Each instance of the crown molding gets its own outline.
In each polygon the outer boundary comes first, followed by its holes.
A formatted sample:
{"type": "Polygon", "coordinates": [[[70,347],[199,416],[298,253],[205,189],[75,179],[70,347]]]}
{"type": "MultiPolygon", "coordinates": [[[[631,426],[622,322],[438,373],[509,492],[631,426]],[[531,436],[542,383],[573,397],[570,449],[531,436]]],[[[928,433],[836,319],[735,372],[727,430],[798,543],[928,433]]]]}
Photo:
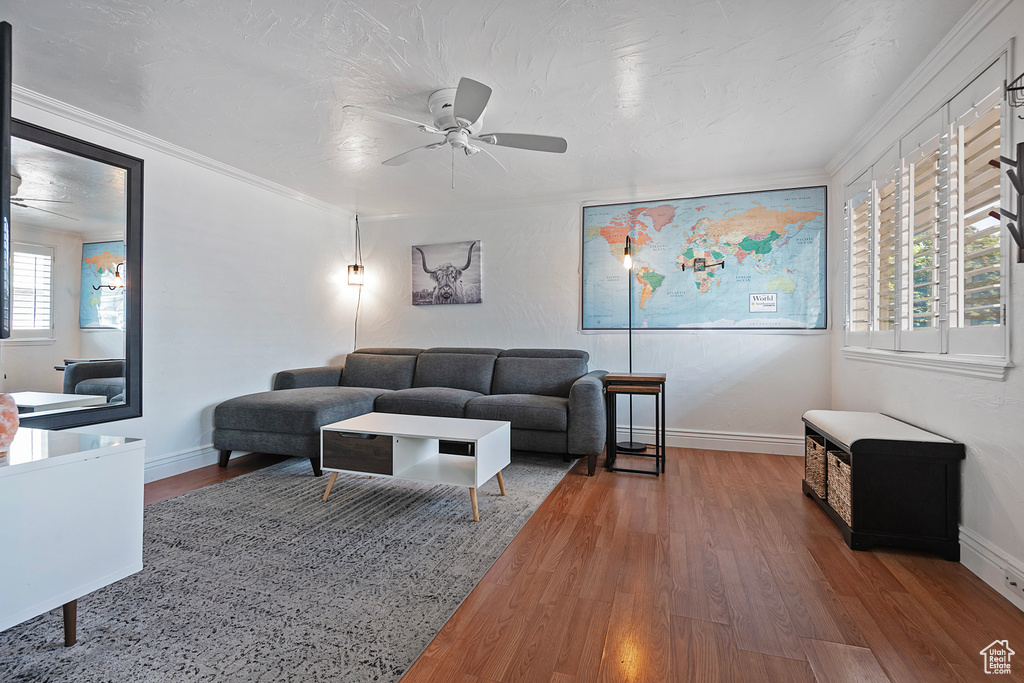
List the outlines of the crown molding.
{"type": "Polygon", "coordinates": [[[352,219],[354,213],[284,186],[199,154],[119,123],[17,85],[12,87],[12,99],[16,103],[37,109],[75,123],[89,127],[209,170],[256,187],[305,204],[317,209],[352,219]]]}
{"type": "Polygon", "coordinates": [[[870,140],[922,91],[925,86],[938,76],[958,54],[1011,4],[1014,0],[979,0],[929,54],[859,132],[854,135],[826,166],[827,173],[834,177],[870,140]]]}

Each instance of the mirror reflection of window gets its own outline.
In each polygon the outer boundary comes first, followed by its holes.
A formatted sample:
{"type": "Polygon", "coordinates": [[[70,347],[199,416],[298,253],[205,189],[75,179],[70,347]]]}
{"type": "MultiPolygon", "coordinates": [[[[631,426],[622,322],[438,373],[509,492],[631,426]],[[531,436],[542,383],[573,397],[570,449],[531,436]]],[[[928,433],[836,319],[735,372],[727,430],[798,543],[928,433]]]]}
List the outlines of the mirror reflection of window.
{"type": "Polygon", "coordinates": [[[12,250],[12,338],[29,338],[52,339],[52,278],[53,250],[52,246],[13,242],[12,250]]]}

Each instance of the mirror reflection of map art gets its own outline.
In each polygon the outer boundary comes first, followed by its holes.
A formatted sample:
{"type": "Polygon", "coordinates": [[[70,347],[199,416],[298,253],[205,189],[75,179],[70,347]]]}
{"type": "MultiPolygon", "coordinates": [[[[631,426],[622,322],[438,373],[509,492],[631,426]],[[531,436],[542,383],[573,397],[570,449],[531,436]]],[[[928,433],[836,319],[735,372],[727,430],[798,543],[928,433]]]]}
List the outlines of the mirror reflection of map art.
{"type": "Polygon", "coordinates": [[[80,314],[80,328],[109,328],[124,329],[125,246],[123,241],[104,242],[83,244],[83,252],[81,277],[80,314]]]}
{"type": "Polygon", "coordinates": [[[632,242],[632,319],[634,328],[665,329],[822,329],[826,327],[826,188],[821,186],[636,203],[583,207],[582,329],[625,329],[628,324],[627,292],[629,273],[622,264],[627,234],[632,242]],[[755,303],[774,293],[775,310],[755,303]]]}

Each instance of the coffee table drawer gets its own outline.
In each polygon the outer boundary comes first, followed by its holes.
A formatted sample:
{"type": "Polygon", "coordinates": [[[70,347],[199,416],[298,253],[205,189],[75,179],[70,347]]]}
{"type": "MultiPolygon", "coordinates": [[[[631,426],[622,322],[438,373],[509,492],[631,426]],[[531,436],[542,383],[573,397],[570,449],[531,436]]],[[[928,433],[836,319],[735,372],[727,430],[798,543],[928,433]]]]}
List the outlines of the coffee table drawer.
{"type": "Polygon", "coordinates": [[[387,475],[393,475],[393,438],[389,435],[370,435],[324,430],[322,434],[322,468],[336,469],[387,475]]]}

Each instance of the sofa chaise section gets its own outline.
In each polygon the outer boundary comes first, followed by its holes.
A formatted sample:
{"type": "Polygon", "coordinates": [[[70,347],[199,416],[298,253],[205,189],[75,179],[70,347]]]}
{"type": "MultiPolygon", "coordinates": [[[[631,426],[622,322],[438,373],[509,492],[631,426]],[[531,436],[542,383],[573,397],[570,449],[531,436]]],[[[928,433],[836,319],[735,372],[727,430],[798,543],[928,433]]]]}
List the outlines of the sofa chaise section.
{"type": "Polygon", "coordinates": [[[214,447],[220,451],[219,465],[225,467],[232,451],[239,450],[309,458],[315,475],[320,477],[320,428],[324,425],[374,411],[374,401],[381,395],[410,386],[419,349],[362,349],[347,356],[345,366],[309,368],[279,372],[274,378],[274,390],[247,395],[221,402],[214,410],[214,447]]]}

